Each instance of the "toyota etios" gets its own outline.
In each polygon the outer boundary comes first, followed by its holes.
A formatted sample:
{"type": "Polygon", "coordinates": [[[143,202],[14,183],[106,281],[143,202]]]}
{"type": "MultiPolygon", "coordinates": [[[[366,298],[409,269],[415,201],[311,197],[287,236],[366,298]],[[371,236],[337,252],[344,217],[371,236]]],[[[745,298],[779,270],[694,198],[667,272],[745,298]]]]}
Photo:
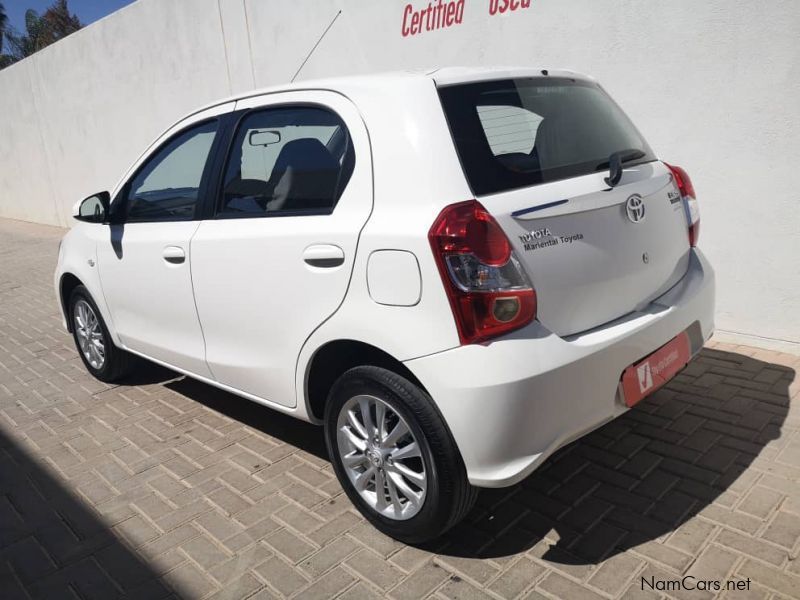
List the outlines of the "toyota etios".
{"type": "Polygon", "coordinates": [[[402,541],[420,542],[440,535],[468,513],[478,488],[509,486],[525,478],[556,449],[621,414],[670,379],[698,352],[713,331],[714,273],[697,246],[699,217],[693,184],[683,170],[660,161],[628,118],[593,79],[567,71],[451,68],[424,73],[379,75],[294,84],[225,100],[187,116],[160,137],[112,190],[88,198],[75,207],[76,226],[63,238],[55,279],[56,290],[85,368],[104,382],[123,378],[138,355],[295,417],[322,425],[333,468],[350,500],[378,529],[402,541]]]}

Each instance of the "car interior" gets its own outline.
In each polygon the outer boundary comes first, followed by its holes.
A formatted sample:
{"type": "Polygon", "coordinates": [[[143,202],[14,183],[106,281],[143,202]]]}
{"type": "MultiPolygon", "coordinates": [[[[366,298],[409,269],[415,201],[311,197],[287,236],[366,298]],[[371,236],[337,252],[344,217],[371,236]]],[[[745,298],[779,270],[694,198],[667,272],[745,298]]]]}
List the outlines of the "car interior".
{"type": "MultiPolygon", "coordinates": [[[[267,125],[267,127],[254,127],[246,120],[242,125],[233,145],[224,185],[221,213],[240,216],[245,212],[255,216],[268,216],[276,214],[315,214],[332,212],[353,170],[355,157],[346,128],[334,115],[319,109],[302,110],[302,126],[288,120],[291,115],[281,115],[282,109],[263,113],[263,120],[256,113],[253,125],[267,125]]],[[[296,118],[301,110],[288,110],[296,118]]]]}

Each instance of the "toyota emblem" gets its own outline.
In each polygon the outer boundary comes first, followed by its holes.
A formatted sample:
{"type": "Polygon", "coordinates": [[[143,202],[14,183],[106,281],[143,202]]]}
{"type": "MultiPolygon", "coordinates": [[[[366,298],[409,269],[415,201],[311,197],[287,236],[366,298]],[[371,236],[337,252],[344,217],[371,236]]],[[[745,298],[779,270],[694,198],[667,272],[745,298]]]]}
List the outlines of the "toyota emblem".
{"type": "Polygon", "coordinates": [[[643,221],[645,217],[645,207],[643,199],[640,195],[634,195],[629,197],[626,203],[626,212],[630,221],[634,223],[639,223],[643,221]]]}

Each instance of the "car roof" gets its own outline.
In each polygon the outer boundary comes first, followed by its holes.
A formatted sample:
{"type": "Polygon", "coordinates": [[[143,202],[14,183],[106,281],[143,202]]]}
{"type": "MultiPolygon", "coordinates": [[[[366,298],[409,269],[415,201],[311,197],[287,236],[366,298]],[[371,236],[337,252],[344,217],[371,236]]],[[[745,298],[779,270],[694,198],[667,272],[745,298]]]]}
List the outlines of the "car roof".
{"type": "Polygon", "coordinates": [[[369,74],[305,80],[250,90],[214,102],[191,112],[194,114],[223,104],[257,96],[281,92],[309,90],[328,90],[350,95],[349,92],[362,91],[369,88],[378,90],[407,84],[411,81],[431,80],[439,87],[471,82],[486,81],[514,78],[550,76],[592,80],[588,76],[569,70],[506,66],[493,67],[450,67],[373,73],[369,74]]]}

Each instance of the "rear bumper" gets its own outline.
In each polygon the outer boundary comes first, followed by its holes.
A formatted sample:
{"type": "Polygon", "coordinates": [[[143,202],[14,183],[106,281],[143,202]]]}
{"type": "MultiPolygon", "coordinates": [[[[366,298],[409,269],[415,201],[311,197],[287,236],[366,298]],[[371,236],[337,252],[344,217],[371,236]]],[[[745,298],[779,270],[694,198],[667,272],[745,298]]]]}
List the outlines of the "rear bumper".
{"type": "Polygon", "coordinates": [[[694,249],[688,272],[679,283],[645,309],[593,330],[565,338],[552,334],[537,322],[487,345],[471,345],[408,361],[406,365],[425,386],[448,424],[463,457],[470,482],[478,487],[503,487],[515,484],[526,477],[557,449],[627,411],[618,391],[620,378],[624,369],[669,341],[682,331],[689,333],[692,354],[697,353],[713,332],[714,304],[714,272],[703,255],[694,249]]]}

